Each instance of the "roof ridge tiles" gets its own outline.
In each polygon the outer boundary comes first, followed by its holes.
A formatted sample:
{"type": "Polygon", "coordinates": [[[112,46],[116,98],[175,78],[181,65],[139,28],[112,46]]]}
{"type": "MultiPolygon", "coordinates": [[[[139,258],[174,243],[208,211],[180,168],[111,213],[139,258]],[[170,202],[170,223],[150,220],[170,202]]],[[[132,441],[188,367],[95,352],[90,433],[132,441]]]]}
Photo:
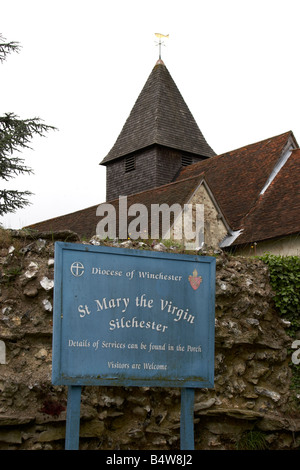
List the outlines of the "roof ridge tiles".
{"type": "MultiPolygon", "coordinates": [[[[180,176],[184,174],[200,167],[208,165],[219,164],[216,162],[223,158],[227,158],[232,154],[242,151],[248,150],[255,147],[255,146],[273,141],[276,139],[286,136],[287,140],[289,136],[293,136],[296,144],[297,144],[296,140],[293,135],[293,131],[288,131],[283,133],[282,133],[275,136],[260,140],[244,146],[228,151],[224,152],[220,154],[216,154],[213,158],[202,160],[191,165],[182,168],[177,176],[180,180],[180,176]]],[[[284,146],[286,141],[283,142],[282,149],[284,146]]],[[[259,152],[261,150],[256,150],[259,152]]]]}

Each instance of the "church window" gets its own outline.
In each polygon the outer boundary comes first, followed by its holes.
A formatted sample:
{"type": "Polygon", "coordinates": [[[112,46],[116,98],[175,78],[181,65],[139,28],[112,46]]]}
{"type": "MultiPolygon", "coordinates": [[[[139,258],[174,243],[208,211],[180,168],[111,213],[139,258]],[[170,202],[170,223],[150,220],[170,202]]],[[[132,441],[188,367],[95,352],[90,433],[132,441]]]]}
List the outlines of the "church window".
{"type": "Polygon", "coordinates": [[[184,155],[182,155],[182,157],[181,162],[182,166],[187,166],[192,164],[192,156],[184,155]]]}
{"type": "Polygon", "coordinates": [[[135,170],[135,158],[133,155],[131,156],[126,157],[125,162],[125,173],[135,170]]]}

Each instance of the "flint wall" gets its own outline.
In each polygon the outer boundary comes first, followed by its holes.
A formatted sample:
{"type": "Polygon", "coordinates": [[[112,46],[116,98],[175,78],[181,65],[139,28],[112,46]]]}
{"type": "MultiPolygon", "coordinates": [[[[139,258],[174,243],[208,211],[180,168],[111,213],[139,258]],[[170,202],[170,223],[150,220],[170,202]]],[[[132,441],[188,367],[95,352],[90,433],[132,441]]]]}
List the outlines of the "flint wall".
{"type": "MultiPolygon", "coordinates": [[[[291,364],[291,338],[287,335],[288,325],[276,312],[273,305],[273,293],[270,286],[267,267],[257,259],[230,257],[223,253],[217,254],[216,299],[215,388],[195,391],[195,449],[235,449],[240,448],[299,449],[300,435],[299,390],[292,389],[293,382],[291,364]]],[[[51,382],[52,348],[52,324],[54,261],[54,239],[78,242],[77,235],[69,233],[28,235],[20,232],[1,231],[0,267],[0,449],[18,449],[52,450],[64,448],[67,395],[66,387],[53,386],[51,382]]],[[[101,387],[83,387],[81,405],[80,449],[142,449],[160,450],[179,449],[180,415],[180,389],[101,387]]],[[[127,241],[125,247],[165,250],[163,245],[149,246],[127,241]]]]}

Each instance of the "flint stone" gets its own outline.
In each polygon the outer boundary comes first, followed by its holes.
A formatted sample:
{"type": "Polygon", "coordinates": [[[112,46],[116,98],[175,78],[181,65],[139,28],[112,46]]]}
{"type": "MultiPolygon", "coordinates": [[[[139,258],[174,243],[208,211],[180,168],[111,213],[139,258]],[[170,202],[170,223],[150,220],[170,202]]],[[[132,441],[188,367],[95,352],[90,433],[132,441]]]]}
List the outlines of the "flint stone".
{"type": "Polygon", "coordinates": [[[273,401],[277,402],[279,401],[281,397],[279,393],[266,389],[262,387],[254,387],[255,392],[260,395],[265,396],[272,399],[273,401]]]}
{"type": "Polygon", "coordinates": [[[162,243],[158,243],[154,245],[153,248],[154,250],[162,252],[168,251],[167,250],[166,246],[162,243]]]}
{"type": "Polygon", "coordinates": [[[35,357],[41,359],[45,359],[48,355],[48,353],[46,349],[43,348],[39,350],[37,354],[35,354],[35,357]]]}
{"type": "Polygon", "coordinates": [[[123,398],[119,396],[113,397],[112,398],[108,396],[104,395],[101,398],[102,403],[100,404],[103,406],[109,407],[113,405],[119,407],[123,405],[124,401],[124,399],[123,398]]]}
{"type": "Polygon", "coordinates": [[[127,435],[131,437],[131,438],[135,438],[140,439],[144,437],[144,434],[142,430],[141,429],[133,428],[134,429],[130,429],[127,433],[127,435]]]}
{"type": "Polygon", "coordinates": [[[12,310],[12,307],[7,306],[9,307],[4,307],[2,310],[2,314],[5,315],[9,314],[12,310]]]}
{"type": "Polygon", "coordinates": [[[32,243],[29,244],[24,247],[23,247],[19,250],[21,254],[25,254],[29,252],[33,249],[34,245],[33,241],[32,243]]]}
{"type": "Polygon", "coordinates": [[[131,240],[127,240],[121,243],[120,244],[121,247],[127,248],[131,248],[133,245],[132,241],[131,240]]]}
{"type": "Polygon", "coordinates": [[[28,267],[24,275],[27,279],[31,279],[35,277],[36,277],[38,270],[38,264],[34,262],[31,262],[28,267]]]}
{"type": "Polygon", "coordinates": [[[52,288],[53,290],[54,284],[54,280],[49,280],[45,275],[45,278],[44,276],[40,282],[41,286],[47,291],[51,290],[52,288]]]}
{"type": "Polygon", "coordinates": [[[91,244],[97,246],[101,245],[101,241],[103,241],[101,237],[98,235],[96,235],[92,237],[89,242],[91,244]]]}
{"type": "Polygon", "coordinates": [[[243,375],[245,373],[246,367],[246,363],[242,360],[238,360],[234,362],[233,369],[236,375],[239,376],[243,375]]]}
{"type": "Polygon", "coordinates": [[[227,288],[227,283],[223,282],[220,284],[220,289],[223,291],[227,291],[228,287],[227,288]]]}
{"type": "Polygon", "coordinates": [[[46,240],[39,238],[36,243],[36,247],[38,251],[39,252],[40,252],[45,248],[46,244],[46,240]]]}
{"type": "Polygon", "coordinates": [[[24,288],[23,294],[26,296],[32,298],[36,296],[37,296],[38,292],[38,289],[34,286],[28,286],[24,288]]]}
{"type": "Polygon", "coordinates": [[[44,299],[42,302],[43,305],[45,310],[51,312],[52,310],[52,306],[51,302],[48,299],[44,299]]]}
{"type": "Polygon", "coordinates": [[[195,404],[194,408],[194,412],[196,413],[201,410],[209,408],[215,404],[216,400],[215,398],[211,398],[203,402],[197,403],[195,404]]]}
{"type": "Polygon", "coordinates": [[[259,363],[259,362],[251,364],[251,366],[247,374],[247,380],[253,384],[257,384],[260,377],[262,376],[266,376],[266,375],[270,370],[270,369],[268,364],[259,363]]]}

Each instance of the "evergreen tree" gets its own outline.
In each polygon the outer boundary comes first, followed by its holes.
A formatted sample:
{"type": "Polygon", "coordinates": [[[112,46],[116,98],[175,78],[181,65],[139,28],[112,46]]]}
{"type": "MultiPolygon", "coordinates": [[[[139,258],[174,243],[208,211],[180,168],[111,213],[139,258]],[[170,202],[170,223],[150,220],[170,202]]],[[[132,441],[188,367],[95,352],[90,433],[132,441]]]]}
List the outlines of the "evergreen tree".
{"type": "MultiPolygon", "coordinates": [[[[43,123],[40,118],[20,119],[16,114],[9,112],[0,117],[0,179],[7,181],[20,174],[28,174],[33,173],[32,169],[28,167],[24,164],[24,160],[16,154],[25,148],[30,148],[29,143],[35,135],[44,136],[47,131],[56,129],[43,123]]],[[[10,212],[14,212],[18,209],[22,208],[29,204],[28,198],[32,193],[28,191],[24,191],[3,189],[1,184],[0,189],[0,216],[10,212]]],[[[0,62],[3,63],[11,52],[19,52],[21,46],[16,42],[7,42],[0,33],[0,62]]]]}

